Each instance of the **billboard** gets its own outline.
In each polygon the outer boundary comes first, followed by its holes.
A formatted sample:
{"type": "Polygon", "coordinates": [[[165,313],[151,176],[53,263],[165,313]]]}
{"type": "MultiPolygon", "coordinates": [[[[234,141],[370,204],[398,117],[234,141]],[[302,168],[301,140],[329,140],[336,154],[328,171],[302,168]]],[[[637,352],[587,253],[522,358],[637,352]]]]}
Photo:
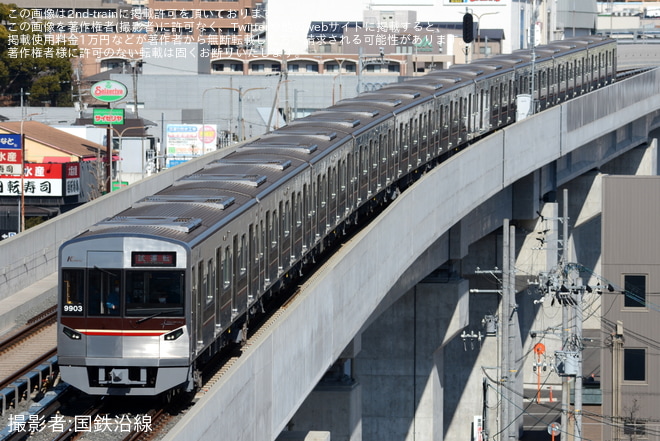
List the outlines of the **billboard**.
{"type": "Polygon", "coordinates": [[[93,124],[98,125],[123,125],[125,122],[125,118],[124,109],[93,109],[93,124]]]}
{"type": "Polygon", "coordinates": [[[217,126],[214,124],[184,124],[168,124],[166,131],[166,147],[168,167],[177,164],[216,150],[217,140],[217,126]]]}
{"type": "Polygon", "coordinates": [[[17,134],[0,134],[0,174],[16,176],[21,174],[22,153],[21,144],[21,136],[17,134]]]}
{"type": "Polygon", "coordinates": [[[80,194],[80,165],[77,161],[72,163],[49,163],[45,164],[31,163],[25,163],[25,173],[24,177],[4,174],[0,174],[0,196],[20,196],[22,186],[25,190],[24,196],[28,197],[32,196],[37,197],[54,197],[71,196],[80,194]]]}

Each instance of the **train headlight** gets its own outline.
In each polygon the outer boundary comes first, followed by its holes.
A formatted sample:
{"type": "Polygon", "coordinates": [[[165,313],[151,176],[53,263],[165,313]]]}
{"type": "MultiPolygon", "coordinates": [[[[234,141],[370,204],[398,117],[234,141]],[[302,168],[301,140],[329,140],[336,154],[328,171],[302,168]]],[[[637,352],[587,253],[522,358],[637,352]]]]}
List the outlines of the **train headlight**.
{"type": "Polygon", "coordinates": [[[165,335],[164,338],[165,341],[173,341],[177,339],[182,335],[183,335],[183,328],[179,328],[165,335]]]}
{"type": "Polygon", "coordinates": [[[71,329],[66,327],[63,327],[63,333],[68,337],[73,340],[81,340],[82,336],[82,334],[71,329]]]}

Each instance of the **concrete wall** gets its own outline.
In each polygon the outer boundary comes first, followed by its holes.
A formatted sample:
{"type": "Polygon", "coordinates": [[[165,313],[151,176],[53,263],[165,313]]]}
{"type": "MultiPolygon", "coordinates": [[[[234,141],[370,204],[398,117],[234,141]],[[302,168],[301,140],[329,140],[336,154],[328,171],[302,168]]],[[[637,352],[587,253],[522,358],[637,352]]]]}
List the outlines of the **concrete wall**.
{"type": "Polygon", "coordinates": [[[135,201],[152,194],[169,185],[175,180],[199,169],[208,161],[225,155],[232,149],[225,149],[178,166],[116,192],[109,193],[76,209],[66,213],[18,235],[0,242],[0,300],[7,298],[30,284],[47,276],[57,270],[58,249],[63,242],[82,232],[95,223],[115,214],[131,205],[135,201]]]}

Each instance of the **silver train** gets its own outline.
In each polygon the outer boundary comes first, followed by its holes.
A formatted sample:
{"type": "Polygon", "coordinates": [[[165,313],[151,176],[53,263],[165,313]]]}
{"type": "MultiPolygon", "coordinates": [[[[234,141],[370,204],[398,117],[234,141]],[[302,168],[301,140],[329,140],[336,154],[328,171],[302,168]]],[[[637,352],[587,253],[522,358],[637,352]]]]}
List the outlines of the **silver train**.
{"type": "Polygon", "coordinates": [[[517,96],[534,90],[534,104],[539,111],[615,81],[617,52],[615,41],[598,37],[584,37],[555,42],[535,49],[534,64],[530,51],[518,51],[438,71],[345,100],[252,141],[152,196],[139,201],[130,208],[95,225],[60,247],[58,353],[62,380],[91,395],[152,395],[179,390],[193,391],[199,380],[198,363],[238,336],[261,300],[275,291],[357,217],[360,211],[395,196],[415,175],[473,140],[515,121],[517,96]]]}

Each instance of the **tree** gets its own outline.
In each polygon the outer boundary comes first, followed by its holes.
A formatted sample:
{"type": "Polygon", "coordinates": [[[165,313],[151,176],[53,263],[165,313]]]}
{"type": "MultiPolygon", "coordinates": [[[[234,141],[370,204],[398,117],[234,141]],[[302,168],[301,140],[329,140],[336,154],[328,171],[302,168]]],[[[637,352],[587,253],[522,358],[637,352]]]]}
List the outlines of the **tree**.
{"type": "Polygon", "coordinates": [[[29,102],[40,104],[46,102],[55,106],[72,106],[72,67],[71,60],[79,54],[78,47],[54,38],[52,33],[48,33],[49,25],[47,21],[33,15],[33,10],[20,8],[13,4],[0,4],[0,93],[6,103],[16,104],[21,101],[21,88],[29,102]]]}

